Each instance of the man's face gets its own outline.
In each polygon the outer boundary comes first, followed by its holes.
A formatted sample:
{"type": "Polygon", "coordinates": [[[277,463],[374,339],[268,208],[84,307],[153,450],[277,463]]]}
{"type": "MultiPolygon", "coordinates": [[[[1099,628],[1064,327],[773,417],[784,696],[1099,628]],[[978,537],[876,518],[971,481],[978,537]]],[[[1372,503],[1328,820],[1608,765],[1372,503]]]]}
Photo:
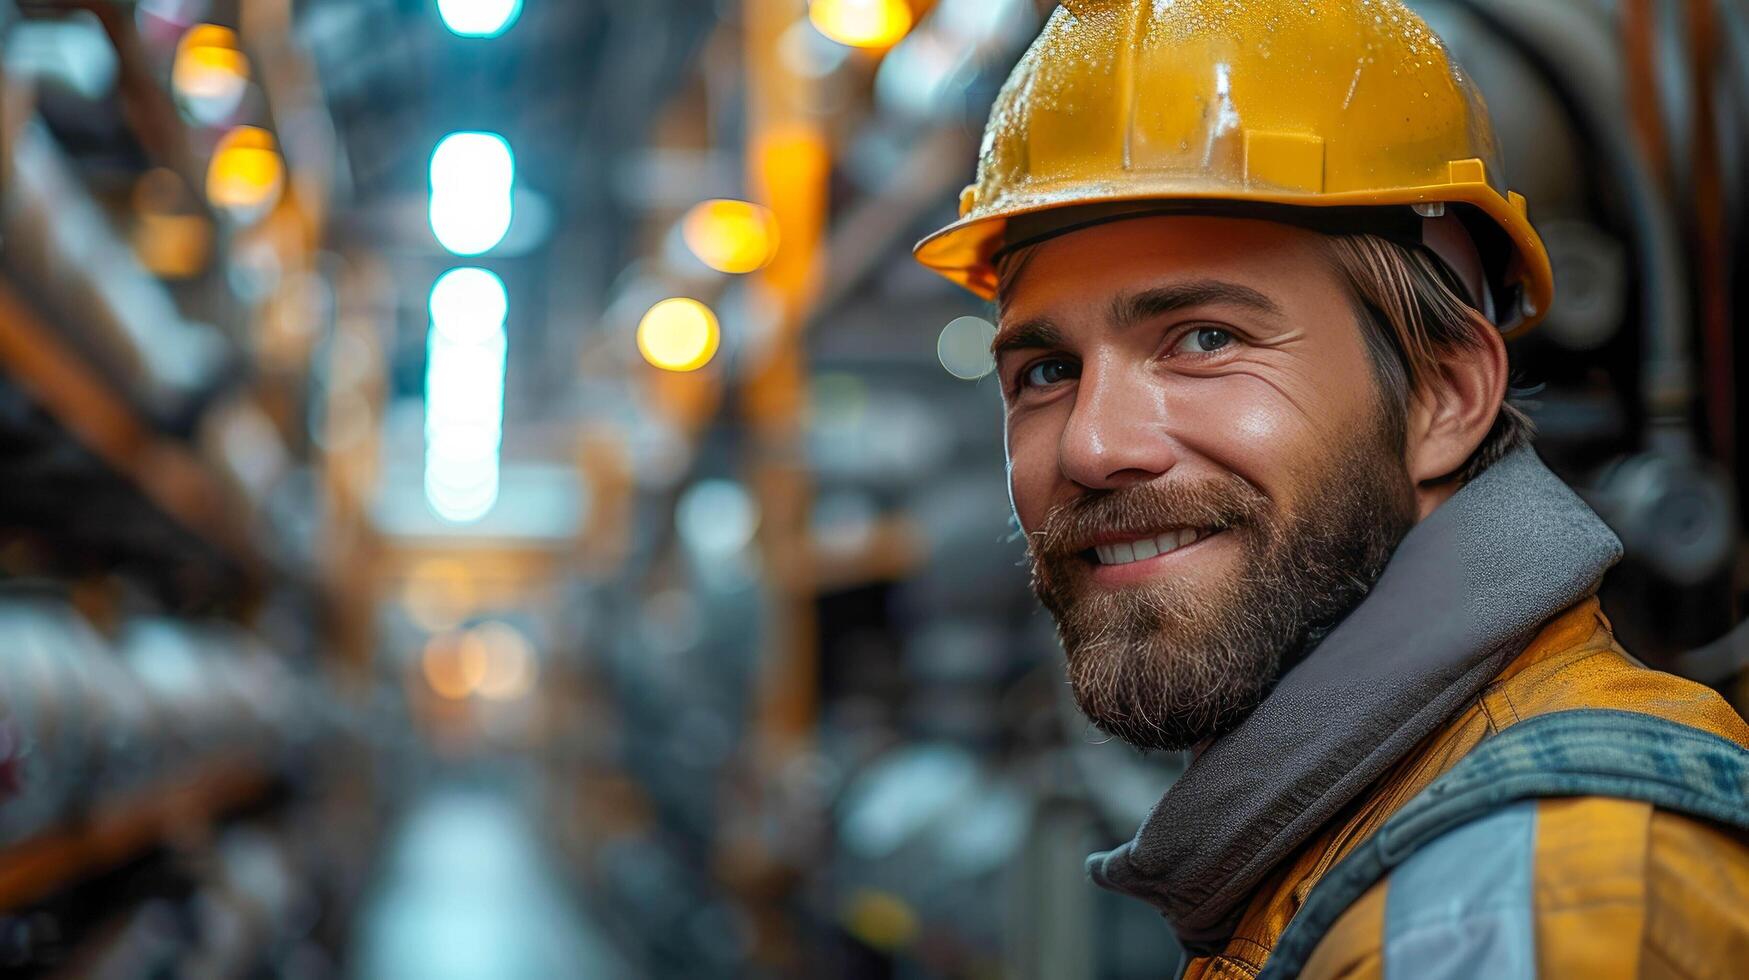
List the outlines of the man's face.
{"type": "Polygon", "coordinates": [[[1022,256],[1004,291],[996,349],[1004,393],[1012,497],[1028,540],[1036,593],[1057,619],[1077,700],[1096,726],[1143,748],[1185,748],[1232,727],[1258,703],[1284,669],[1366,594],[1416,515],[1415,490],[1403,466],[1401,414],[1383,407],[1354,306],[1312,232],[1264,221],[1176,216],[1134,219],[1096,226],[1049,240],[1022,256]]]}

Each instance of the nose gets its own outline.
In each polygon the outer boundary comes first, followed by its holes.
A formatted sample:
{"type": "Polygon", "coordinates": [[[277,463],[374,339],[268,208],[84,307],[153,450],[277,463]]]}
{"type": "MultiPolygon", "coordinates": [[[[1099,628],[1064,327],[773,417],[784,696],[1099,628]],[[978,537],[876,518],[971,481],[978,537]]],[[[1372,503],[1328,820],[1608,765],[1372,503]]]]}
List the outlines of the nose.
{"type": "Polygon", "coordinates": [[[1065,478],[1088,489],[1113,489],[1143,483],[1160,477],[1178,461],[1178,448],[1168,429],[1164,393],[1158,380],[1143,371],[1110,366],[1084,365],[1082,376],[1077,385],[1075,405],[1060,438],[1059,465],[1065,478]]]}

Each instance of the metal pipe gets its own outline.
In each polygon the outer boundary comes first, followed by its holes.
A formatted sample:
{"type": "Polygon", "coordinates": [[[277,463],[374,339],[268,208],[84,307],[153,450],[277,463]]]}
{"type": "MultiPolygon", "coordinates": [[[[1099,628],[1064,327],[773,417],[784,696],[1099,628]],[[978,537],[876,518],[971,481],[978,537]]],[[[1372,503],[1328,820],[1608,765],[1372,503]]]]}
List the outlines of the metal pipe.
{"type": "Polygon", "coordinates": [[[1575,121],[1593,142],[1627,208],[1633,229],[1632,248],[1640,276],[1645,355],[1643,400],[1651,432],[1649,442],[1681,452],[1692,446],[1692,430],[1688,415],[1694,387],[1687,332],[1690,314],[1681,264],[1682,243],[1670,202],[1623,120],[1612,94],[1619,91],[1617,54],[1607,33],[1588,14],[1571,4],[1517,0],[1453,0],[1509,44],[1532,65],[1576,116],[1575,121]]]}

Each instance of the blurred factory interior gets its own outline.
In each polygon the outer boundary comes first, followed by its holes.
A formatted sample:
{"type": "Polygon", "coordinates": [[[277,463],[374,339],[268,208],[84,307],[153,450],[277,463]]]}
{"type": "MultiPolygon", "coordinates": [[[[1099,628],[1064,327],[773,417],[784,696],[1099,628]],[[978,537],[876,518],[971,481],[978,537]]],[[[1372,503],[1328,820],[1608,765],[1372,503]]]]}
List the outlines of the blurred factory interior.
{"type": "MultiPolygon", "coordinates": [[[[999,390],[987,374],[991,309],[912,265],[910,243],[953,216],[993,94],[1051,8],[1036,0],[0,0],[0,973],[50,977],[1156,977],[1178,953],[1154,914],[1086,884],[1084,854],[1127,837],[1180,764],[1095,739],[1068,701],[1050,620],[1035,609],[1006,507],[999,390]]],[[[1616,527],[1629,549],[1603,600],[1630,650],[1747,700],[1743,443],[1749,312],[1749,7],[1740,0],[1423,0],[1415,4],[1483,87],[1502,135],[1512,185],[1528,197],[1555,260],[1560,295],[1547,323],[1513,350],[1545,456],[1616,527]]]]}

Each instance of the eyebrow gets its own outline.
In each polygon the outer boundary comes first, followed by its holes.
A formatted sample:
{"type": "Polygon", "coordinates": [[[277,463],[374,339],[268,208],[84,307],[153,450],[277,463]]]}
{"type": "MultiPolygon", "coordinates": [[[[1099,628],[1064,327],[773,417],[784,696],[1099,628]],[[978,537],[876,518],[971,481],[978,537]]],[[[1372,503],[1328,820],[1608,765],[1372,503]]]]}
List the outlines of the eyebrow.
{"type": "Polygon", "coordinates": [[[1264,294],[1250,287],[1221,280],[1206,279],[1191,281],[1119,296],[1113,299],[1109,316],[1118,329],[1126,329],[1142,322],[1185,308],[1214,305],[1235,306],[1272,316],[1282,316],[1281,307],[1264,294]]]}
{"type": "MultiPolygon", "coordinates": [[[[1117,296],[1113,299],[1108,315],[1116,329],[1124,330],[1151,319],[1187,308],[1216,305],[1236,306],[1274,317],[1283,316],[1281,307],[1266,295],[1251,287],[1221,280],[1205,279],[1185,282],[1117,296]]],[[[1038,317],[1001,329],[991,343],[992,354],[998,357],[1013,350],[1065,347],[1064,332],[1049,317],[1038,317]]]]}
{"type": "Polygon", "coordinates": [[[1061,348],[1067,346],[1065,336],[1052,320],[1041,316],[1010,327],[1003,328],[991,342],[991,353],[997,357],[1015,350],[1061,348]]]}

